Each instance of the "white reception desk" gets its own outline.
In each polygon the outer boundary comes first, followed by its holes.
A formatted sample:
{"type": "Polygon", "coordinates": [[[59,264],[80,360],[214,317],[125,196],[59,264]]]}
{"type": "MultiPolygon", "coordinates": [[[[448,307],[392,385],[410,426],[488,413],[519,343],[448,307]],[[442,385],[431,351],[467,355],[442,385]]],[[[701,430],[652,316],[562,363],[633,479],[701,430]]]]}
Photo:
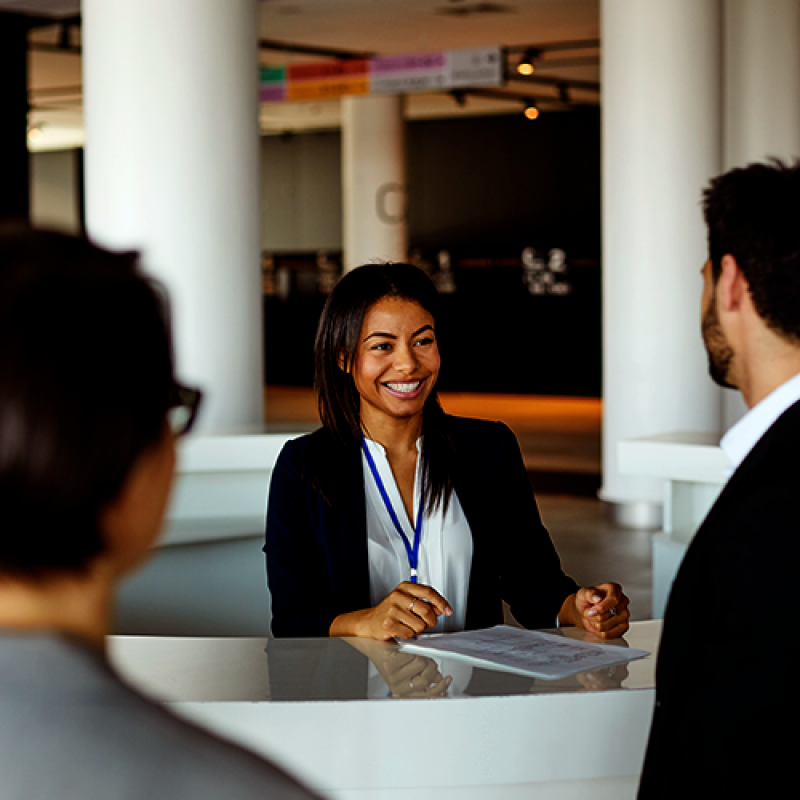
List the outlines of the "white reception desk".
{"type": "MultiPolygon", "coordinates": [[[[550,800],[623,800],[635,797],[654,701],[654,662],[660,634],[660,621],[634,622],[625,638],[616,643],[653,652],[645,659],[560,680],[545,681],[467,665],[462,662],[401,654],[394,645],[347,639],[188,638],[112,636],[109,655],[121,673],[147,693],[166,701],[175,711],[271,757],[334,798],[396,798],[413,796],[417,800],[454,800],[538,798],[550,800]],[[450,678],[444,696],[418,699],[430,677],[450,678]],[[413,678],[426,669],[425,679],[413,678]]],[[[565,634],[582,639],[582,632],[566,628],[565,634]]]]}

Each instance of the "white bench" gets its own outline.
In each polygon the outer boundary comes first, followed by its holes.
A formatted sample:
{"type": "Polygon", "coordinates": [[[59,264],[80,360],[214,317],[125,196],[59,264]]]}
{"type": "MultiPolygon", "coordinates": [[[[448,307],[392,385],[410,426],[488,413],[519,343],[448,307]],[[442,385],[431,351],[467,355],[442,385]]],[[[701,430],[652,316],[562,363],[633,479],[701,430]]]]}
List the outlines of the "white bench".
{"type": "Polygon", "coordinates": [[[662,618],[672,583],[690,542],[726,482],[731,463],[719,446],[719,435],[694,432],[678,432],[620,442],[618,446],[618,465],[621,473],[643,475],[665,479],[663,529],[654,535],[652,546],[653,587],[652,602],[652,618],[662,618]]]}
{"type": "Polygon", "coordinates": [[[176,478],[162,536],[150,560],[121,586],[114,632],[130,634],[185,636],[260,636],[269,635],[270,601],[266,585],[263,547],[266,503],[273,466],[284,443],[300,433],[232,435],[190,437],[180,442],[176,478]]]}

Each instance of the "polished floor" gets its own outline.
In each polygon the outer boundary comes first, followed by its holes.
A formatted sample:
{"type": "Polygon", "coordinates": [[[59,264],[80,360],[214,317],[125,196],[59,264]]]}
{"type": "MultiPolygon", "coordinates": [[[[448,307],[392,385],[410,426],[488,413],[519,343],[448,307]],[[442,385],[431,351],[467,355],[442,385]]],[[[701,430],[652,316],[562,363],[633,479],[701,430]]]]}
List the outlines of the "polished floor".
{"type": "MultiPolygon", "coordinates": [[[[621,583],[630,599],[632,619],[649,619],[651,615],[651,533],[620,528],[608,520],[605,507],[596,497],[601,475],[601,431],[602,403],[598,399],[479,394],[444,394],[441,399],[445,409],[453,414],[499,420],[509,425],[518,438],[545,524],[550,531],[566,571],[584,586],[609,580],[621,583]]],[[[267,427],[271,430],[310,430],[319,425],[315,399],[309,388],[267,387],[265,398],[267,427]]]]}

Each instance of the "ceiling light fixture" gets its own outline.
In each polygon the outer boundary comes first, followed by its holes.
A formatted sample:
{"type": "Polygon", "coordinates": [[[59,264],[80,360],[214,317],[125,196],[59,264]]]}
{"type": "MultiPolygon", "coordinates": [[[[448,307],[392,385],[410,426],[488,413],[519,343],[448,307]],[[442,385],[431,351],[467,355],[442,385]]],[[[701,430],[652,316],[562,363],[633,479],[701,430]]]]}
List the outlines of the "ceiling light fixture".
{"type": "Polygon", "coordinates": [[[532,98],[525,101],[524,106],[524,110],[523,112],[525,117],[530,120],[534,120],[538,118],[540,114],[540,111],[535,102],[532,98]]]}
{"type": "Polygon", "coordinates": [[[467,103],[467,96],[465,91],[461,90],[451,90],[449,93],[457,105],[461,108],[465,107],[467,103]]]}
{"type": "Polygon", "coordinates": [[[534,48],[530,48],[525,50],[520,60],[517,65],[517,73],[524,76],[529,76],[534,73],[535,69],[534,61],[540,57],[540,51],[534,48]]]}

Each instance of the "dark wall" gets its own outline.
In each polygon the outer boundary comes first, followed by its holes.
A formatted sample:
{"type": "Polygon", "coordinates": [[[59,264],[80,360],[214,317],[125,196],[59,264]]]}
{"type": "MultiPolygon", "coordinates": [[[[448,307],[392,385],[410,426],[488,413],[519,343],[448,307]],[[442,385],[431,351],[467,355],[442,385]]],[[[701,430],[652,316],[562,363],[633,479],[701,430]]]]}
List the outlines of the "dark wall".
{"type": "MultiPolygon", "coordinates": [[[[449,282],[456,290],[443,295],[442,344],[445,356],[440,385],[443,390],[595,396],[601,395],[600,148],[600,119],[597,110],[545,114],[533,122],[520,115],[409,122],[408,129],[409,214],[410,250],[444,287],[449,282]],[[524,248],[532,248],[539,264],[547,264],[553,247],[566,253],[566,271],[549,275],[549,284],[536,278],[520,257],[524,248]],[[438,264],[440,251],[448,251],[452,267],[446,281],[438,264]]],[[[265,297],[266,367],[269,384],[311,385],[313,369],[310,348],[324,296],[315,289],[313,258],[292,266],[291,294],[285,298],[265,297]],[[282,333],[292,330],[290,347],[282,333]]]]}
{"type": "Polygon", "coordinates": [[[457,293],[443,297],[444,317],[440,336],[443,358],[440,386],[443,391],[489,392],[600,397],[602,392],[599,268],[573,268],[567,273],[571,288],[570,296],[531,295],[522,283],[519,270],[508,269],[456,271],[457,293]]]}
{"type": "Polygon", "coordinates": [[[535,122],[516,115],[411,122],[408,127],[409,223],[411,244],[425,248],[454,247],[463,249],[517,252],[526,246],[559,247],[578,257],[600,256],[600,115],[595,109],[565,113],[542,114],[535,122]]]}

